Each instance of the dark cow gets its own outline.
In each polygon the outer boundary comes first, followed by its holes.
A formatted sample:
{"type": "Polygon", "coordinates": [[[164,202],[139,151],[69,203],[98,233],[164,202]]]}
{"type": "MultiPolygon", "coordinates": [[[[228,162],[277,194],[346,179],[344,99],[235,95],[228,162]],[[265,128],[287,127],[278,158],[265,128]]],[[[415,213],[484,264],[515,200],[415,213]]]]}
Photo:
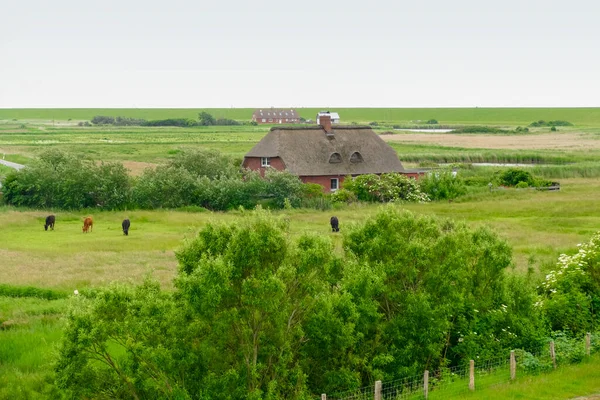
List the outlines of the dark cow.
{"type": "Polygon", "coordinates": [[[330,220],[331,228],[332,228],[332,232],[339,232],[339,222],[337,217],[336,216],[332,216],[330,220]]]}
{"type": "Polygon", "coordinates": [[[128,219],[124,219],[122,223],[122,227],[124,235],[128,236],[128,232],[130,227],[130,220],[128,219]]]}
{"type": "Polygon", "coordinates": [[[54,230],[55,218],[55,216],[54,215],[50,215],[46,217],[44,228],[46,232],[50,226],[51,230],[54,230]]]}
{"type": "Polygon", "coordinates": [[[93,225],[93,220],[91,216],[90,217],[86,217],[84,221],[84,225],[82,229],[84,234],[92,231],[93,225]]]}

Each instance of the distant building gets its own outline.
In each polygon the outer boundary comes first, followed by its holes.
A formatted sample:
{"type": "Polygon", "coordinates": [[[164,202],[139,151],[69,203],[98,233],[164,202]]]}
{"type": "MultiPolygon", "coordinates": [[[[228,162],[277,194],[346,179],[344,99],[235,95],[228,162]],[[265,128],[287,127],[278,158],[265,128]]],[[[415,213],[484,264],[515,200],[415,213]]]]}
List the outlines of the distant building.
{"type": "Polygon", "coordinates": [[[243,167],[259,171],[263,176],[266,169],[286,170],[298,176],[304,183],[318,183],[327,192],[333,192],[340,188],[345,177],[364,174],[401,173],[417,179],[421,172],[405,170],[402,165],[395,150],[385,142],[369,126],[332,126],[329,115],[325,115],[320,119],[321,125],[297,127],[272,127],[269,133],[244,156],[243,167]]]}
{"type": "Polygon", "coordinates": [[[338,113],[334,112],[333,113],[329,111],[321,111],[317,114],[316,118],[316,122],[318,126],[320,123],[320,117],[326,115],[330,116],[331,122],[333,124],[339,124],[340,122],[340,117],[338,113]]]}
{"type": "Polygon", "coordinates": [[[300,123],[300,117],[296,110],[292,109],[268,108],[263,109],[258,109],[254,111],[251,120],[259,124],[279,124],[288,123],[286,124],[300,123]]]}

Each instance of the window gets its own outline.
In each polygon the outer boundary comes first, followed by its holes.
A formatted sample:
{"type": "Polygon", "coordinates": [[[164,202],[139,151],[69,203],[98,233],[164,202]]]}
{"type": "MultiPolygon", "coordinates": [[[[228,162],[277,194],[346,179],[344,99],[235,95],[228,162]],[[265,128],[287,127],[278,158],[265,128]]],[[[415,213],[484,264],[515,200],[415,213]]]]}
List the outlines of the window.
{"type": "Polygon", "coordinates": [[[358,152],[353,152],[350,158],[350,162],[353,163],[359,163],[364,161],[362,155],[358,152]]]}
{"type": "Polygon", "coordinates": [[[334,153],[330,155],[329,163],[340,163],[342,162],[342,158],[340,154],[341,153],[334,153]]]}
{"type": "Polygon", "coordinates": [[[261,157],[261,167],[270,167],[270,158],[266,157],[261,157]]]}
{"type": "Polygon", "coordinates": [[[332,178],[330,181],[331,192],[332,191],[336,191],[339,187],[339,179],[337,178],[332,178]]]}
{"type": "Polygon", "coordinates": [[[262,122],[266,122],[266,119],[264,118],[263,117],[262,122]]]}

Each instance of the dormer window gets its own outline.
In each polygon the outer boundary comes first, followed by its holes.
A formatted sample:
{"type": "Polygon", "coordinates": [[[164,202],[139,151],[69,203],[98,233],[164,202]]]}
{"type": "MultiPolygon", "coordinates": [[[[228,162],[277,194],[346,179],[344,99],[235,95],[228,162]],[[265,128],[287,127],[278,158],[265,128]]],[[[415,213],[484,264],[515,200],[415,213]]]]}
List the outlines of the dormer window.
{"type": "Polygon", "coordinates": [[[329,163],[340,163],[342,162],[342,158],[340,154],[340,153],[335,152],[337,153],[332,153],[329,160],[329,163]]]}
{"type": "Polygon", "coordinates": [[[362,156],[359,152],[353,152],[350,158],[350,162],[353,163],[360,163],[364,161],[363,157],[362,156]]]}

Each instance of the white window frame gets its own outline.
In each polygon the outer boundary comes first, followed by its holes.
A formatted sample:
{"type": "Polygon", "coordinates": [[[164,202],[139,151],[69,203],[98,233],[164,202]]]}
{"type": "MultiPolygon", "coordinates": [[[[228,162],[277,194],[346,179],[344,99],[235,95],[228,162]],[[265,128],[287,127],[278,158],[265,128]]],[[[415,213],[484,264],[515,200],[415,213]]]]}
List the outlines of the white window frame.
{"type": "Polygon", "coordinates": [[[330,181],[330,190],[333,192],[337,191],[339,188],[339,178],[331,178],[330,181]],[[334,186],[333,184],[335,181],[335,188],[332,186],[334,186]]]}
{"type": "Polygon", "coordinates": [[[265,118],[262,118],[262,121],[263,123],[267,121],[266,120],[265,118]]]}
{"type": "Polygon", "coordinates": [[[265,167],[266,168],[271,166],[270,163],[270,158],[268,157],[261,157],[261,167],[265,167]]]}

